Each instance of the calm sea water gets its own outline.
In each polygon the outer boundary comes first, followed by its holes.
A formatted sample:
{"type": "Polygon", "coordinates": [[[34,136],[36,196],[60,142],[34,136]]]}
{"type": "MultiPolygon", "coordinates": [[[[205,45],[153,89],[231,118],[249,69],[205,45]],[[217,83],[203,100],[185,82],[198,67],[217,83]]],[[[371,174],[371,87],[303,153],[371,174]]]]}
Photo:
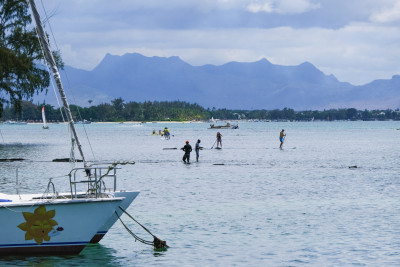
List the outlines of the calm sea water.
{"type": "MultiPolygon", "coordinates": [[[[217,130],[208,129],[208,123],[149,123],[138,126],[131,124],[94,124],[77,126],[88,160],[133,160],[137,163],[119,170],[119,189],[139,190],[142,192],[127,211],[160,238],[166,240],[170,247],[167,251],[154,252],[151,247],[135,241],[118,221],[99,244],[88,246],[80,255],[64,257],[16,257],[0,259],[1,266],[260,266],[400,266],[400,260],[400,129],[400,122],[282,122],[260,123],[239,123],[239,129],[221,129],[223,150],[212,149],[217,130]],[[192,151],[192,165],[182,164],[183,153],[180,149],[188,139],[193,146],[198,138],[205,149],[201,151],[200,162],[194,163],[195,155],[192,151]],[[169,141],[151,135],[153,129],[157,131],[167,126],[173,135],[169,141]],[[279,132],[284,127],[287,135],[283,150],[279,150],[279,132]],[[174,150],[162,148],[179,148],[174,150]]],[[[15,192],[16,168],[19,176],[21,193],[44,192],[50,177],[54,181],[59,192],[68,190],[66,176],[71,166],[67,163],[52,163],[51,159],[68,157],[70,152],[69,135],[66,125],[50,125],[50,130],[43,130],[40,125],[0,125],[0,158],[25,158],[23,162],[0,162],[0,192],[15,192]]],[[[125,221],[141,237],[151,240],[149,236],[125,217],[125,221]]]]}

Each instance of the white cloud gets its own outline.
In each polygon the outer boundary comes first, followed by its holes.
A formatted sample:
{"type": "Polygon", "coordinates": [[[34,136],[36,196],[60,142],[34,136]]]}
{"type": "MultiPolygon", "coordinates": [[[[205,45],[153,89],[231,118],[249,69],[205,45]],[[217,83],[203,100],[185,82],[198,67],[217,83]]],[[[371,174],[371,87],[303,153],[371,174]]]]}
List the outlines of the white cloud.
{"type": "Polygon", "coordinates": [[[260,12],[273,13],[273,12],[281,14],[297,14],[306,12],[315,9],[320,8],[320,5],[312,3],[308,0],[265,0],[263,1],[254,1],[247,6],[247,9],[251,12],[256,13],[260,12]]]}
{"type": "Polygon", "coordinates": [[[137,0],[124,0],[106,1],[100,5],[97,1],[82,1],[80,6],[77,1],[47,0],[57,11],[52,20],[52,27],[66,64],[77,68],[92,69],[109,53],[116,55],[138,52],[148,56],[178,56],[192,65],[214,64],[219,65],[231,61],[252,62],[264,57],[275,64],[288,65],[296,65],[306,61],[311,62],[327,74],[333,74],[341,80],[357,84],[363,84],[379,78],[387,78],[400,73],[400,28],[393,23],[381,23],[395,21],[400,8],[399,0],[334,0],[259,0],[168,0],[168,11],[164,0],[141,1],[137,0]],[[264,22],[268,12],[279,13],[285,27],[281,27],[279,23],[263,27],[257,22],[264,22]],[[315,22],[307,13],[302,16],[297,14],[315,9],[314,16],[325,23],[315,22]],[[193,9],[202,11],[198,13],[182,14],[177,11],[183,4],[186,11],[193,9]],[[164,26],[175,18],[180,19],[174,24],[164,26]],[[335,27],[329,27],[339,19],[344,19],[335,27]],[[211,15],[206,19],[202,15],[211,10],[211,15]],[[308,19],[307,23],[299,28],[298,24],[308,19]],[[238,24],[223,24],[235,20],[238,24]],[[165,15],[165,19],[154,22],[165,15]],[[314,27],[309,28],[310,19],[314,27]],[[149,23],[154,23],[152,27],[146,27],[149,23]],[[296,16],[294,23],[289,19],[296,16]],[[255,14],[247,11],[250,7],[255,14]],[[143,7],[145,12],[136,10],[143,7]],[[254,22],[250,27],[248,21],[254,22]],[[136,13],[130,13],[134,8],[136,13]],[[351,22],[353,19],[359,23],[351,22]]]}
{"type": "Polygon", "coordinates": [[[268,3],[259,4],[261,3],[251,3],[251,4],[247,6],[247,10],[254,13],[262,12],[271,13],[275,10],[274,9],[271,3],[267,2],[268,3]]]}
{"type": "Polygon", "coordinates": [[[370,20],[374,22],[383,23],[388,23],[400,20],[400,1],[396,1],[393,5],[394,6],[384,8],[378,12],[375,12],[371,15],[370,20]]]}
{"type": "Polygon", "coordinates": [[[88,69],[94,68],[103,58],[108,53],[119,55],[137,52],[147,56],[178,56],[190,64],[195,65],[211,64],[220,65],[230,61],[253,62],[265,57],[273,63],[283,65],[297,65],[306,61],[311,62],[327,74],[334,74],[340,81],[346,81],[356,84],[363,84],[379,78],[389,78],[393,75],[400,73],[400,67],[398,63],[400,59],[400,28],[389,28],[362,23],[358,23],[336,30],[318,28],[302,29],[295,29],[288,27],[281,27],[270,29],[211,29],[194,31],[190,30],[123,30],[104,32],[101,36],[95,32],[76,35],[70,34],[61,37],[59,43],[71,43],[65,47],[61,47],[67,65],[88,69]]]}

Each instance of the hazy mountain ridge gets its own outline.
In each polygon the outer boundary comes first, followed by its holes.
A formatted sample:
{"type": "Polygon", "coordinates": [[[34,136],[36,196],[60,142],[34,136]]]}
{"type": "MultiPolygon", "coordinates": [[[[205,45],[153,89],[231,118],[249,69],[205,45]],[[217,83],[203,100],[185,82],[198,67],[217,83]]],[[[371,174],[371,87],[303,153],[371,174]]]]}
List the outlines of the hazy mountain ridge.
{"type": "MultiPolygon", "coordinates": [[[[76,101],[78,105],[87,106],[88,100],[92,100],[95,105],[120,97],[126,101],[172,101],[177,100],[195,102],[205,107],[210,107],[234,109],[271,109],[289,107],[297,110],[352,107],[360,109],[385,108],[398,108],[400,104],[400,75],[395,75],[389,80],[376,80],[361,86],[355,86],[345,82],[341,82],[333,75],[326,75],[308,61],[296,66],[285,66],[272,64],[266,59],[249,63],[231,62],[218,66],[213,65],[193,66],[183,61],[178,57],[148,57],[135,53],[121,56],[106,55],[99,65],[91,71],[80,70],[69,66],[64,67],[68,77],[67,87],[71,87],[76,101]]],[[[52,104],[57,103],[53,99],[51,91],[45,101],[52,104]]],[[[62,71],[64,83],[66,77],[62,71]]]]}

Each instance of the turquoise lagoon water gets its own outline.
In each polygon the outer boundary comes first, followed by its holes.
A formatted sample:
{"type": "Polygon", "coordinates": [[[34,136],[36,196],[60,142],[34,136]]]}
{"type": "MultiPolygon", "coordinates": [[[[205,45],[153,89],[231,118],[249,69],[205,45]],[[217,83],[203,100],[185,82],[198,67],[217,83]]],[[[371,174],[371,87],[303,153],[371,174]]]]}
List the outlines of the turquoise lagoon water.
{"type": "MultiPolygon", "coordinates": [[[[128,190],[141,190],[140,194],[127,211],[160,238],[166,240],[170,247],[167,251],[156,252],[149,246],[134,241],[118,221],[99,244],[88,246],[80,255],[64,257],[8,257],[0,259],[0,266],[304,266],[400,266],[400,164],[399,151],[400,137],[400,122],[295,122],[239,123],[239,129],[221,129],[223,150],[212,149],[217,130],[208,129],[208,123],[147,123],[140,126],[128,123],[79,125],[78,129],[88,160],[133,160],[137,163],[119,170],[118,188],[128,190]],[[196,163],[192,152],[192,164],[186,166],[181,160],[183,153],[180,149],[188,139],[193,146],[198,138],[205,149],[201,151],[200,162],[196,163]],[[169,141],[151,134],[153,129],[157,131],[168,126],[173,136],[169,141]],[[283,150],[279,150],[279,132],[284,127],[287,135],[283,150]]],[[[25,158],[23,162],[0,162],[0,192],[15,192],[16,168],[18,172],[21,193],[44,192],[50,177],[55,181],[57,192],[68,190],[66,175],[71,167],[68,163],[52,163],[51,159],[68,157],[70,152],[67,127],[63,124],[51,125],[49,130],[43,130],[40,125],[1,125],[0,158],[25,158]]],[[[143,238],[151,240],[149,236],[124,216],[130,227],[143,238]]]]}

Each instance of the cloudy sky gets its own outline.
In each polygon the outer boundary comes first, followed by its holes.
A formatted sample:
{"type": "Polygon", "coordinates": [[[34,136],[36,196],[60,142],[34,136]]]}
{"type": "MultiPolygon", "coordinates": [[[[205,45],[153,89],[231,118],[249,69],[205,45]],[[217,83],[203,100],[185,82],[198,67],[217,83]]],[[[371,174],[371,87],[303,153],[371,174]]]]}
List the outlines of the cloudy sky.
{"type": "Polygon", "coordinates": [[[346,81],[355,85],[364,84],[376,79],[389,79],[395,74],[400,74],[400,0],[110,0],[38,0],[37,5],[43,17],[42,2],[50,19],[51,26],[58,48],[61,50],[65,64],[78,68],[91,70],[100,62],[107,53],[118,55],[137,52],[147,56],[177,56],[192,65],[214,64],[219,65],[232,61],[251,62],[265,58],[274,64],[285,65],[297,65],[307,61],[313,64],[326,74],[333,74],[341,81],[346,81]]]}

